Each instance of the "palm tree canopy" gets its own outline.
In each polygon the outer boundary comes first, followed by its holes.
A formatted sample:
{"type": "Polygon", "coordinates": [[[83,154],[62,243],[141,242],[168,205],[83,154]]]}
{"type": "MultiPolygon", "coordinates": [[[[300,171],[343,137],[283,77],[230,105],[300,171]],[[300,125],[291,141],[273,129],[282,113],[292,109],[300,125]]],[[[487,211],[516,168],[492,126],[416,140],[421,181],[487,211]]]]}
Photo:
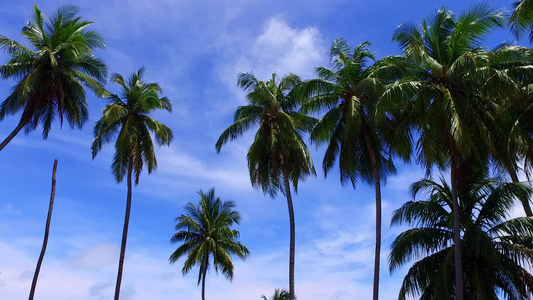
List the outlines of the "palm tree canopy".
{"type": "Polygon", "coordinates": [[[231,228],[235,224],[239,224],[241,216],[235,209],[236,204],[232,201],[222,201],[219,197],[215,197],[215,191],[213,187],[205,194],[201,189],[198,193],[201,198],[198,205],[189,202],[185,208],[186,214],[176,218],[177,223],[175,228],[177,232],[172,236],[171,241],[173,243],[184,242],[172,254],[169,259],[170,263],[175,263],[181,256],[187,255],[182,272],[185,276],[194,266],[199,265],[200,269],[198,279],[198,284],[200,284],[203,273],[208,271],[212,264],[216,272],[220,271],[228,280],[232,280],[234,267],[230,256],[233,254],[244,260],[249,255],[249,251],[243,244],[238,241],[240,232],[231,228]],[[210,257],[212,257],[212,263],[208,262],[210,257]]]}
{"type": "MultiPolygon", "coordinates": [[[[509,214],[517,198],[531,196],[531,189],[527,186],[515,183],[507,183],[497,186],[495,180],[486,180],[470,185],[468,189],[461,191],[461,233],[465,286],[465,298],[470,299],[477,295],[484,299],[499,299],[496,295],[502,295],[507,299],[523,299],[533,291],[533,276],[527,271],[533,262],[533,219],[525,217],[508,220],[509,214]]],[[[453,248],[454,226],[452,208],[452,196],[450,188],[442,177],[440,183],[426,179],[414,183],[411,188],[414,197],[422,191],[428,194],[428,200],[409,201],[393,213],[391,225],[409,225],[415,227],[400,234],[392,243],[389,264],[391,271],[396,270],[410,261],[415,260],[404,279],[400,292],[399,299],[405,299],[411,296],[423,299],[454,299],[454,259],[453,248]]]]}
{"type": "Polygon", "coordinates": [[[385,105],[389,108],[401,107],[408,112],[413,124],[420,132],[420,137],[417,143],[418,161],[428,168],[434,164],[444,169],[452,152],[457,151],[480,161],[479,166],[487,162],[488,150],[494,150],[495,119],[503,110],[501,101],[519,93],[519,88],[513,80],[508,68],[501,68],[503,62],[511,60],[512,47],[502,47],[501,51],[492,52],[482,49],[481,44],[486,34],[496,27],[502,27],[505,23],[504,13],[486,4],[479,4],[456,16],[450,9],[442,8],[418,26],[408,23],[400,24],[394,34],[394,40],[399,42],[406,57],[396,59],[395,64],[409,70],[406,74],[388,86],[383,96],[385,105]],[[408,106],[395,105],[401,98],[408,106]],[[487,147],[476,147],[484,144],[487,147]],[[484,154],[481,148],[486,149],[484,154]]]}
{"type": "MultiPolygon", "coordinates": [[[[286,290],[280,289],[275,289],[275,291],[271,298],[269,299],[272,300],[290,300],[290,294],[286,290]]],[[[264,294],[261,298],[263,300],[269,300],[264,294]]]]}
{"type": "Polygon", "coordinates": [[[320,67],[316,69],[319,79],[313,79],[304,83],[303,92],[308,99],[302,106],[302,112],[318,112],[326,109],[325,114],[314,127],[311,133],[311,140],[318,144],[329,142],[322,162],[325,176],[338,158],[340,171],[340,178],[342,183],[350,181],[354,187],[357,180],[361,179],[372,184],[374,180],[374,170],[372,164],[372,151],[376,157],[377,166],[381,178],[385,178],[387,174],[396,172],[392,159],[393,152],[407,161],[409,159],[411,140],[408,131],[402,131],[402,127],[393,114],[386,114],[378,109],[377,103],[386,83],[378,77],[373,76],[380,68],[380,63],[369,66],[369,62],[374,60],[374,55],[368,48],[371,44],[367,42],[358,45],[352,49],[343,39],[337,39],[332,44],[330,53],[332,64],[331,68],[320,67]]]}
{"type": "Polygon", "coordinates": [[[240,73],[238,81],[238,85],[248,92],[247,99],[250,105],[238,107],[234,115],[234,123],[227,128],[221,135],[215,145],[217,152],[220,152],[222,145],[239,137],[252,128],[258,125],[258,129],[253,142],[249,149],[247,157],[251,183],[255,187],[261,187],[263,191],[274,197],[279,190],[284,191],[282,176],[287,175],[296,190],[299,182],[311,174],[316,174],[310,153],[302,138],[302,134],[309,131],[315,123],[315,119],[297,111],[301,101],[297,87],[301,82],[300,78],[293,74],[284,75],[279,81],[275,73],[267,82],[260,81],[251,73],[240,73]]]}
{"type": "Polygon", "coordinates": [[[5,79],[18,80],[11,93],[0,105],[0,120],[23,109],[21,122],[26,125],[27,132],[33,130],[41,123],[43,127],[43,139],[48,136],[53,121],[58,115],[62,125],[64,116],[71,127],[81,127],[88,118],[88,108],[84,86],[92,90],[99,96],[105,96],[106,92],[102,84],[107,76],[107,67],[102,61],[94,56],[93,50],[106,47],[101,36],[95,31],[87,28],[93,23],[83,20],[77,16],[79,9],[71,5],[64,5],[50,18],[46,20],[43,13],[35,5],[33,18],[22,30],[21,35],[28,40],[30,47],[28,48],[19,43],[4,36],[0,36],[0,48],[4,49],[10,57],[9,61],[5,64],[0,66],[0,76],[5,79]]]}
{"type": "Polygon", "coordinates": [[[109,96],[109,103],[103,110],[101,119],[96,122],[94,129],[95,139],[92,144],[92,154],[94,158],[104,145],[116,137],[115,148],[116,152],[112,164],[112,170],[119,183],[127,172],[129,156],[133,155],[133,166],[135,177],[135,183],[138,184],[140,174],[145,163],[150,174],[157,166],[157,162],[150,132],[153,134],[158,145],[169,145],[173,138],[173,133],[169,127],[149,117],[150,113],[157,109],[161,109],[172,112],[170,100],[165,97],[158,97],[162,90],[157,83],[144,83],[142,79],[145,69],[141,68],[126,80],[119,74],[112,75],[112,81],[120,85],[122,89],[122,93],[120,97],[114,94],[109,96]]]}

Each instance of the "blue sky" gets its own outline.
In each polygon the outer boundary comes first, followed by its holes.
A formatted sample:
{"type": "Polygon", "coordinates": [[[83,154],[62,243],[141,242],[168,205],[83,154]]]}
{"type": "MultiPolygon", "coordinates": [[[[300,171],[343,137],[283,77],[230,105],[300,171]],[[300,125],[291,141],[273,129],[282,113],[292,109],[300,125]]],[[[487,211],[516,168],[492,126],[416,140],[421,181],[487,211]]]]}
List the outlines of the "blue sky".
{"type": "MultiPolygon", "coordinates": [[[[234,109],[245,102],[245,94],[236,87],[236,73],[253,71],[257,78],[267,80],[274,71],[281,75],[292,72],[306,79],[314,77],[314,67],[328,65],[328,49],[333,39],[341,37],[353,45],[369,40],[378,58],[399,52],[399,47],[391,42],[392,32],[400,22],[418,22],[443,5],[458,11],[478,1],[348,1],[286,1],[140,0],[127,2],[115,0],[73,1],[79,7],[83,18],[94,22],[93,28],[104,36],[108,48],[96,53],[109,65],[109,70],[127,76],[142,66],[146,67],[145,80],[159,83],[173,104],[174,113],[160,112],[152,116],[173,128],[175,139],[171,146],[157,149],[159,168],[151,175],[143,173],[134,193],[121,299],[191,299],[200,297],[200,288],[196,286],[196,269],[187,278],[181,275],[182,261],[169,266],[168,258],[176,246],[169,243],[176,216],[182,214],[185,203],[198,201],[197,190],[215,188],[219,197],[236,201],[243,218],[240,227],[242,241],[251,250],[251,256],[245,263],[235,259],[235,280],[231,283],[211,272],[207,280],[207,298],[215,300],[231,299],[248,300],[271,294],[275,288],[286,288],[288,284],[288,217],[285,199],[281,195],[272,200],[250,186],[245,156],[253,134],[225,146],[217,156],[214,145],[219,135],[231,122],[234,109]]],[[[90,119],[80,131],[55,123],[47,141],[41,139],[41,128],[27,135],[20,133],[0,154],[2,163],[0,209],[0,298],[16,300],[27,297],[35,264],[40,250],[50,191],[50,177],[54,158],[58,158],[57,189],[50,238],[36,293],[39,300],[108,299],[113,295],[126,195],[126,185],[116,183],[110,172],[113,144],[107,145],[95,159],[91,159],[92,128],[106,102],[89,93],[90,119]]],[[[318,176],[301,184],[294,200],[296,216],[296,291],[299,299],[369,299],[371,294],[374,238],[374,192],[372,187],[360,183],[355,190],[340,185],[336,168],[325,181],[320,170],[323,148],[312,148],[318,176]]],[[[390,275],[386,264],[390,242],[401,229],[388,227],[392,211],[411,198],[407,192],[409,185],[425,174],[416,166],[399,165],[397,176],[389,178],[383,192],[383,232],[381,294],[383,299],[395,298],[405,269],[390,275]]],[[[34,1],[7,1],[0,6],[0,34],[21,41],[20,30],[31,15],[34,1]]],[[[0,122],[0,138],[4,139],[15,126],[20,115],[15,115],[0,122]]],[[[512,36],[501,29],[486,40],[489,49],[512,36]]],[[[51,15],[64,1],[49,0],[37,4],[45,14],[51,15]]],[[[0,81],[0,95],[8,95],[14,82],[0,81]]],[[[510,8],[512,1],[493,1],[494,6],[510,8]]],[[[116,85],[108,84],[110,92],[119,92],[116,85]]],[[[0,53],[0,63],[6,62],[6,56],[0,53]]]]}

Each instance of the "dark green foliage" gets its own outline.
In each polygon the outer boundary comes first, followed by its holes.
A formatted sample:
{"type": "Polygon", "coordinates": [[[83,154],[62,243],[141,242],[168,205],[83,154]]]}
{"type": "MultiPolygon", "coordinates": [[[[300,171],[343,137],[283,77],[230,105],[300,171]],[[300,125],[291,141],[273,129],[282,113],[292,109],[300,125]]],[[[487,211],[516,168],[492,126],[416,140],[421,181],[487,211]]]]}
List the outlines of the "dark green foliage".
{"type": "MultiPolygon", "coordinates": [[[[505,299],[526,299],[533,290],[533,276],[526,270],[533,262],[533,219],[524,217],[507,220],[509,213],[517,198],[531,196],[531,188],[515,183],[507,183],[496,186],[496,181],[486,180],[470,184],[468,189],[460,193],[461,203],[461,233],[465,291],[464,295],[466,299],[498,299],[498,295],[504,295],[505,299]]],[[[418,297],[422,299],[455,299],[454,262],[454,216],[452,212],[452,192],[442,177],[440,183],[425,179],[414,183],[411,188],[414,197],[422,192],[428,194],[428,200],[411,200],[394,212],[391,225],[409,225],[415,227],[400,234],[391,245],[389,264],[391,271],[396,270],[410,261],[416,261],[407,273],[400,290],[399,299],[418,297]]]]}
{"type": "Polygon", "coordinates": [[[171,104],[169,99],[165,97],[160,98],[161,88],[157,83],[143,83],[142,78],[145,68],[141,68],[130,76],[127,81],[119,74],[115,74],[111,77],[113,82],[122,86],[122,93],[120,97],[114,94],[108,97],[109,103],[104,109],[100,120],[96,122],[94,129],[95,139],[91,146],[93,159],[104,144],[109,142],[116,137],[115,146],[115,154],[112,164],[112,170],[118,183],[121,182],[127,172],[129,156],[133,156],[133,170],[135,177],[135,183],[138,184],[143,165],[147,165],[148,173],[157,167],[157,162],[153,142],[149,132],[153,134],[158,145],[169,145],[173,138],[173,134],[170,128],[159,122],[149,117],[150,113],[157,109],[162,109],[171,112],[171,104]]]}
{"type": "Polygon", "coordinates": [[[107,74],[107,66],[93,55],[93,50],[106,47],[101,36],[95,31],[88,29],[92,22],[84,21],[78,16],[78,9],[71,5],[64,5],[50,18],[46,20],[44,15],[35,5],[33,18],[22,30],[21,35],[28,40],[31,48],[26,48],[21,44],[4,36],[0,36],[0,47],[6,51],[10,58],[6,64],[0,66],[0,76],[5,79],[13,79],[18,80],[12,92],[0,105],[0,120],[21,110],[23,111],[20,121],[21,125],[25,126],[27,132],[35,129],[40,123],[43,127],[43,138],[47,138],[53,122],[58,116],[62,125],[64,117],[71,127],[81,127],[88,118],[88,108],[84,86],[92,90],[99,96],[103,96],[107,93],[101,83],[105,81],[107,74]]]}
{"type": "Polygon", "coordinates": [[[234,117],[234,123],[223,132],[216,143],[217,153],[221,150],[222,145],[239,137],[245,132],[258,125],[254,141],[249,149],[247,157],[251,182],[254,187],[259,187],[273,198],[280,190],[284,192],[283,177],[284,171],[297,191],[298,182],[311,174],[315,174],[314,166],[309,152],[302,138],[302,134],[309,131],[315,123],[315,119],[297,111],[301,99],[296,88],[301,82],[300,78],[292,74],[286,75],[279,81],[274,73],[271,79],[265,82],[259,81],[250,73],[239,74],[238,85],[248,92],[247,98],[250,105],[237,107],[234,117]]]}
{"type": "Polygon", "coordinates": [[[234,224],[239,224],[240,219],[240,215],[235,209],[235,202],[231,201],[222,201],[216,197],[214,187],[207,194],[200,190],[199,194],[201,198],[198,205],[189,202],[185,207],[186,213],[176,218],[177,223],[175,228],[177,232],[172,236],[171,241],[173,243],[183,242],[172,254],[169,259],[170,263],[175,263],[181,256],[186,256],[182,272],[185,276],[194,266],[199,265],[198,283],[199,285],[203,278],[205,286],[205,276],[209,269],[213,266],[216,272],[220,271],[228,280],[232,280],[234,267],[230,256],[233,254],[244,260],[249,255],[249,251],[243,244],[238,241],[239,237],[239,232],[231,228],[234,224]]]}

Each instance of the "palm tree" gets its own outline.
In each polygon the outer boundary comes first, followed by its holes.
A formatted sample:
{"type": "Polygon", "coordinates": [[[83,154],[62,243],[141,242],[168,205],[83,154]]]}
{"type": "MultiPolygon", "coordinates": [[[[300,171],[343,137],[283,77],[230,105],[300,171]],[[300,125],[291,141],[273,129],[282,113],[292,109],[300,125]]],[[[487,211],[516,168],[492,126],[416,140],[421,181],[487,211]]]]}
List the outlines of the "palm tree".
{"type": "Polygon", "coordinates": [[[533,1],[529,0],[520,0],[513,3],[515,8],[512,14],[509,19],[509,25],[511,30],[515,35],[517,39],[525,32],[528,32],[530,42],[533,41],[533,1]]]}
{"type": "Polygon", "coordinates": [[[65,117],[70,126],[80,128],[88,118],[88,110],[84,86],[92,90],[99,96],[104,96],[106,92],[100,82],[104,82],[107,75],[107,67],[102,61],[94,57],[93,50],[106,47],[97,31],[87,29],[91,22],[81,20],[77,15],[79,10],[73,5],[64,5],[58,9],[53,17],[46,21],[43,13],[35,5],[33,18],[22,30],[21,34],[29,41],[31,48],[27,48],[17,42],[6,37],[0,35],[0,48],[4,49],[10,57],[9,61],[5,64],[0,66],[0,76],[5,79],[11,78],[18,80],[11,94],[0,104],[0,120],[21,110],[22,114],[18,124],[12,132],[0,145],[0,151],[25,127],[27,132],[34,130],[41,123],[43,127],[43,139],[47,138],[53,121],[59,116],[61,125],[65,117]]]}
{"type": "Polygon", "coordinates": [[[157,166],[157,162],[150,132],[153,134],[158,145],[169,145],[173,138],[173,134],[170,128],[159,122],[149,117],[150,113],[157,109],[163,109],[171,112],[171,102],[165,97],[158,97],[162,90],[157,83],[144,83],[142,79],[145,69],[141,67],[137,72],[133,73],[126,82],[120,74],[113,74],[112,81],[122,87],[122,97],[115,95],[108,96],[109,104],[104,108],[101,119],[96,122],[94,129],[95,139],[91,145],[93,159],[104,144],[109,142],[116,136],[115,153],[111,167],[117,182],[121,182],[126,175],[127,181],[127,200],[117,279],[114,299],[118,300],[119,298],[129,221],[132,191],[132,176],[135,176],[135,186],[139,181],[139,177],[145,163],[150,174],[157,166]]]}
{"type": "MultiPolygon", "coordinates": [[[[471,178],[484,178],[488,168],[489,149],[494,148],[494,120],[502,109],[500,103],[493,99],[502,99],[517,92],[517,85],[502,71],[491,67],[490,53],[481,49],[481,40],[494,27],[503,26],[505,22],[504,13],[485,4],[478,4],[457,17],[447,8],[440,9],[429,20],[423,20],[419,27],[408,23],[399,25],[394,34],[394,40],[400,43],[405,55],[402,65],[410,70],[409,74],[389,86],[383,96],[382,102],[390,102],[389,107],[402,107],[409,112],[412,125],[418,132],[419,138],[417,142],[418,161],[424,165],[428,173],[433,165],[441,169],[450,168],[453,212],[460,217],[458,193],[471,178]],[[407,108],[397,103],[403,99],[408,104],[407,108]]],[[[461,253],[460,220],[458,216],[455,220],[455,276],[458,300],[463,300],[463,278],[461,253]]]]}
{"type": "Polygon", "coordinates": [[[254,141],[250,147],[247,156],[250,178],[253,187],[261,187],[264,193],[268,193],[273,198],[278,191],[284,192],[287,200],[290,224],[289,286],[289,291],[291,300],[295,299],[294,284],[295,230],[294,213],[291,192],[291,183],[297,193],[298,182],[315,173],[313,162],[307,147],[302,138],[302,133],[310,130],[315,123],[315,119],[297,111],[300,99],[298,90],[294,88],[302,83],[298,76],[291,74],[286,75],[279,81],[274,73],[271,79],[266,82],[259,81],[252,73],[240,73],[238,81],[238,85],[248,92],[247,98],[250,105],[238,107],[234,116],[234,123],[223,132],[216,143],[216,151],[220,152],[222,145],[239,137],[246,131],[258,125],[254,141]]]}
{"type": "MultiPolygon", "coordinates": [[[[533,218],[521,217],[507,220],[508,215],[514,204],[515,198],[531,196],[531,189],[524,185],[513,183],[506,183],[496,186],[495,180],[485,180],[472,183],[460,193],[461,202],[460,215],[462,236],[461,251],[463,255],[465,298],[472,299],[507,299],[527,299],[533,291],[533,275],[529,273],[528,268],[533,262],[533,218]]],[[[453,195],[450,187],[442,177],[440,183],[425,179],[415,183],[410,187],[414,198],[419,192],[427,192],[428,200],[409,201],[393,213],[391,225],[409,225],[415,227],[401,233],[392,243],[389,264],[391,271],[396,270],[410,261],[416,260],[409,270],[402,283],[398,299],[414,297],[421,299],[456,299],[454,292],[457,287],[454,280],[454,252],[457,245],[454,241],[454,221],[459,215],[453,213],[453,195]]]]}
{"type": "Polygon", "coordinates": [[[406,160],[409,160],[411,139],[407,131],[401,131],[402,125],[397,123],[393,117],[378,111],[377,102],[385,86],[384,82],[372,76],[373,72],[377,72],[379,68],[378,64],[369,68],[367,63],[375,58],[368,48],[370,44],[366,42],[358,45],[352,50],[343,39],[337,39],[332,44],[330,53],[333,68],[321,67],[316,69],[320,78],[307,81],[304,85],[304,92],[309,98],[302,106],[303,112],[314,112],[327,110],[324,116],[320,119],[311,132],[311,140],[319,144],[329,142],[323,161],[323,166],[325,177],[338,158],[341,184],[350,181],[354,189],[358,178],[375,186],[376,216],[376,235],[374,273],[373,299],[378,300],[381,238],[381,181],[385,179],[386,175],[397,172],[390,156],[394,152],[406,160]],[[399,151],[394,151],[390,147],[393,143],[399,151]]]}
{"type": "Polygon", "coordinates": [[[185,276],[195,265],[199,265],[198,286],[202,281],[202,300],[205,300],[205,281],[207,272],[212,264],[218,274],[219,269],[228,280],[232,280],[234,267],[230,255],[234,254],[244,260],[249,255],[249,251],[243,244],[238,241],[239,231],[232,229],[233,224],[239,224],[241,216],[235,209],[236,204],[232,201],[221,201],[219,197],[215,197],[215,191],[213,187],[206,195],[201,189],[199,194],[201,198],[198,205],[189,202],[185,207],[187,215],[182,215],[176,218],[177,223],[175,227],[177,231],[171,238],[171,243],[185,242],[172,253],[169,259],[170,263],[175,263],[181,256],[188,255],[181,273],[185,276]]]}
{"type": "MultiPolygon", "coordinates": [[[[274,295],[269,299],[272,300],[290,300],[290,295],[287,291],[280,289],[275,289],[274,295]]],[[[263,300],[268,300],[268,298],[264,295],[260,298],[263,300]]]]}

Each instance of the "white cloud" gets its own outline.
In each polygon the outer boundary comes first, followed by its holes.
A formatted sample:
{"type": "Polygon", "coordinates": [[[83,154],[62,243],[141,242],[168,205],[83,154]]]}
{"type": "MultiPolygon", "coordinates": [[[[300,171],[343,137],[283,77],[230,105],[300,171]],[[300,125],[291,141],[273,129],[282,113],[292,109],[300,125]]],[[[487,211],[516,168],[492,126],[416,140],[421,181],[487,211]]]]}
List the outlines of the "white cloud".
{"type": "Polygon", "coordinates": [[[82,268],[93,269],[99,269],[113,264],[118,261],[119,248],[117,244],[101,244],[85,249],[75,255],[73,259],[74,264],[82,268]]]}
{"type": "MultiPolygon", "coordinates": [[[[244,47],[234,49],[228,55],[228,63],[219,66],[219,76],[233,91],[236,97],[243,99],[243,93],[235,88],[237,73],[242,72],[253,72],[258,79],[266,81],[271,78],[272,73],[276,72],[280,77],[288,73],[292,73],[301,76],[303,80],[314,77],[314,69],[319,66],[327,65],[327,52],[324,41],[317,27],[309,27],[301,29],[292,27],[281,17],[277,16],[269,19],[264,25],[261,33],[253,38],[251,43],[241,43],[244,47]]],[[[244,35],[243,39],[251,38],[244,35]]]]}

